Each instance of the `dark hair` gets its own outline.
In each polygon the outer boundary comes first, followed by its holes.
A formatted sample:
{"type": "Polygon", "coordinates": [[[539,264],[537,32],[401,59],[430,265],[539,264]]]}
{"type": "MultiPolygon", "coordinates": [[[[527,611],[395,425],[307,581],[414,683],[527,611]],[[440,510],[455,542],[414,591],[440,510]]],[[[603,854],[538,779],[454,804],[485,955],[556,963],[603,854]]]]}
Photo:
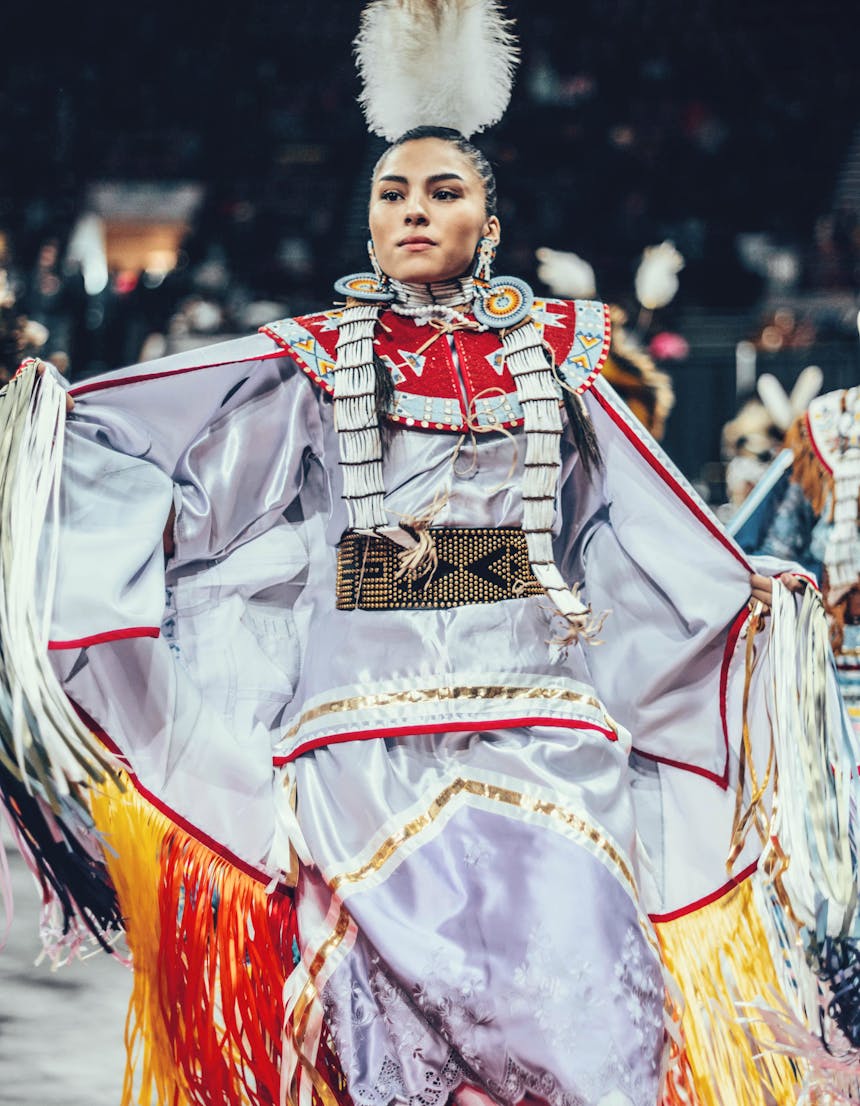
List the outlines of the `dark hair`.
{"type": "Polygon", "coordinates": [[[497,193],[495,176],[492,167],[484,154],[458,131],[452,128],[428,125],[413,128],[406,132],[388,146],[377,162],[373,174],[374,179],[384,160],[392,151],[408,142],[431,138],[436,138],[450,143],[465,156],[469,159],[484,187],[485,195],[485,208],[487,217],[497,215],[497,193]]]}

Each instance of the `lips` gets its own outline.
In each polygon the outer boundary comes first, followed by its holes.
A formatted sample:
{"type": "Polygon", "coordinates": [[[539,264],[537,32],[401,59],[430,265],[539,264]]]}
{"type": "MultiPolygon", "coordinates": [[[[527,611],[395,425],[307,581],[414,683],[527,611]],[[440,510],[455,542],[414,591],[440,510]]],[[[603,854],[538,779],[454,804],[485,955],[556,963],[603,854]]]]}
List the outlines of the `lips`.
{"type": "Polygon", "coordinates": [[[402,240],[398,243],[399,247],[411,252],[421,252],[435,246],[435,241],[425,236],[411,236],[402,240]]]}

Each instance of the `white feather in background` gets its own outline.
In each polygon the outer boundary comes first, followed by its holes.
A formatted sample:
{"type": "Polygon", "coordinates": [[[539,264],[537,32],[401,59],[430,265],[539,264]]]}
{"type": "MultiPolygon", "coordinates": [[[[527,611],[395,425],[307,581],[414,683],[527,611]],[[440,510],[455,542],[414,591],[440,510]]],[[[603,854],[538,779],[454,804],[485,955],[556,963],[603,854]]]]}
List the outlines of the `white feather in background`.
{"type": "Polygon", "coordinates": [[[360,99],[370,130],[391,142],[418,125],[434,125],[454,128],[468,137],[500,120],[508,104],[519,51],[512,27],[497,0],[375,0],[365,8],[354,46],[363,89],[360,99]]]}
{"type": "Polygon", "coordinates": [[[546,247],[541,247],[535,252],[539,263],[537,272],[539,277],[550,289],[555,296],[572,299],[582,298],[587,299],[596,297],[596,280],[593,268],[589,262],[572,252],[554,250],[546,247]]]}
{"type": "Polygon", "coordinates": [[[684,259],[671,242],[665,241],[659,245],[648,247],[644,250],[635,277],[635,291],[637,299],[645,310],[651,311],[664,307],[671,301],[678,290],[679,284],[677,275],[684,266],[684,259]]]}

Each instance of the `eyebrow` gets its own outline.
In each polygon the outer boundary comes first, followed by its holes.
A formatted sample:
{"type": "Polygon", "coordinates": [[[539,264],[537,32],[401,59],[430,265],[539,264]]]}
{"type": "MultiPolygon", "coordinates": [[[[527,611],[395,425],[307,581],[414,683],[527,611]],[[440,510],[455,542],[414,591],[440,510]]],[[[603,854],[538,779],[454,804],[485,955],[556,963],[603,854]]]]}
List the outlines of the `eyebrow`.
{"type": "MultiPolygon", "coordinates": [[[[463,182],[464,178],[460,174],[453,172],[444,172],[442,173],[434,174],[426,178],[426,184],[434,184],[446,180],[457,180],[463,182]]],[[[386,174],[379,178],[379,183],[386,182],[391,182],[404,184],[408,184],[408,178],[402,176],[391,174],[386,174]]]]}

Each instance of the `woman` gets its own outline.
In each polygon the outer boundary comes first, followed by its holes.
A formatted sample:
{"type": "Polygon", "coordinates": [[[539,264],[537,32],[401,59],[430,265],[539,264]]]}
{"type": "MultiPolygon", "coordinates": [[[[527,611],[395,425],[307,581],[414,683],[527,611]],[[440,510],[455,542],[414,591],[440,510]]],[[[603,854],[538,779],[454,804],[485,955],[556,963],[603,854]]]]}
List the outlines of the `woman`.
{"type": "MultiPolygon", "coordinates": [[[[537,583],[522,502],[532,444],[552,437],[544,426],[525,426],[529,392],[518,397],[498,336],[475,321],[471,269],[500,238],[491,170],[476,149],[445,129],[409,134],[382,157],[374,177],[369,218],[375,255],[398,300],[350,308],[370,314],[379,369],[395,382],[393,397],[365,389],[373,414],[367,437],[385,445],[381,471],[363,486],[383,500],[389,536],[364,537],[348,524],[349,468],[362,472],[362,454],[337,426],[344,397],[329,398],[326,376],[343,370],[344,310],[286,322],[207,354],[206,372],[187,355],[81,385],[67,431],[61,561],[52,633],[52,658],[70,698],[122,752],[139,793],[174,824],[160,828],[158,948],[139,948],[147,924],[129,873],[142,863],[121,830],[128,802],[96,803],[97,821],[120,859],[108,858],[138,969],[138,1013],[168,1073],[183,1056],[211,1055],[187,1012],[178,1025],[174,1002],[214,1014],[187,962],[184,895],[202,879],[188,856],[202,843],[239,869],[290,869],[284,841],[297,851],[295,915],[279,922],[276,958],[297,926],[296,968],[286,979],[287,1055],[312,1086],[311,1065],[326,1028],[354,1102],[439,1101],[470,1088],[499,1102],[653,1103],[660,1085],[666,995],[659,946],[642,904],[626,731],[612,716],[637,721],[636,746],[666,773],[717,774],[719,716],[708,694],[708,660],[724,656],[727,626],[743,606],[746,568],[682,503],[669,504],[662,523],[685,539],[683,551],[653,540],[653,492],[641,485],[636,509],[615,515],[616,484],[632,478],[630,440],[601,435],[602,457],[583,462],[574,434],[587,443],[589,424],[574,404],[554,445],[561,461],[556,497],[552,450],[538,460],[554,477],[537,488],[550,498],[554,554],[566,578],[583,579],[596,613],[612,607],[600,645],[586,644],[591,616],[537,583]],[[678,580],[690,555],[714,575],[707,597],[678,580]],[[169,512],[168,611],[164,616],[160,534],[169,512]],[[183,927],[174,937],[167,883],[173,886],[183,927]],[[669,756],[692,723],[701,738],[669,756]],[[378,430],[377,402],[396,418],[378,430]],[[611,716],[594,687],[612,690],[611,716]],[[88,572],[82,574],[76,542],[88,550],[88,572]],[[175,846],[178,825],[191,839],[175,846]],[[644,647],[659,663],[633,656],[644,647]]],[[[529,315],[542,320],[541,364],[572,389],[598,376],[574,360],[590,347],[596,367],[607,346],[599,307],[536,301],[529,315]]],[[[265,1081],[254,1064],[278,1051],[278,1024],[270,1024],[253,1055],[183,1076],[204,1086],[265,1081]]],[[[720,866],[722,807],[708,796],[720,866]]],[[[228,896],[223,887],[199,899],[226,913],[228,896]]],[[[217,927],[205,940],[215,987],[217,927]]],[[[659,898],[675,901],[664,859],[659,898]]],[[[752,587],[766,597],[769,581],[753,576],[752,587]]]]}
{"type": "MultiPolygon", "coordinates": [[[[377,272],[339,281],[346,307],[266,327],[255,337],[119,372],[77,387],[64,439],[62,497],[41,546],[46,571],[59,548],[49,647],[58,678],[89,728],[122,757],[125,793],[102,781],[88,796],[122,915],[135,965],[131,1045],[144,1049],[142,1101],[444,1103],[446,1099],[621,1106],[667,1101],[713,1100],[715,1074],[736,1102],[764,1102],[753,1046],[742,1029],[709,1043],[699,1000],[687,1007],[689,1060],[681,1054],[678,998],[664,963],[698,996],[703,978],[731,1004],[726,976],[748,974],[750,997],[779,984],[750,892],[768,796],[745,797],[743,774],[759,764],[768,685],[741,640],[749,594],[770,600],[770,579],[758,575],[598,377],[609,339],[603,305],[536,300],[524,283],[488,272],[500,233],[492,174],[483,156],[455,131],[427,128],[408,132],[385,153],[374,174],[369,221],[377,272]]],[[[775,1060],[767,1066],[768,1091],[787,1102],[796,1085],[792,1067],[775,1060]]],[[[60,887],[62,860],[32,845],[33,860],[60,887]]],[[[77,903],[95,929],[99,913],[81,889],[77,903]]],[[[788,601],[778,588],[775,613],[784,627],[788,601]]]]}

